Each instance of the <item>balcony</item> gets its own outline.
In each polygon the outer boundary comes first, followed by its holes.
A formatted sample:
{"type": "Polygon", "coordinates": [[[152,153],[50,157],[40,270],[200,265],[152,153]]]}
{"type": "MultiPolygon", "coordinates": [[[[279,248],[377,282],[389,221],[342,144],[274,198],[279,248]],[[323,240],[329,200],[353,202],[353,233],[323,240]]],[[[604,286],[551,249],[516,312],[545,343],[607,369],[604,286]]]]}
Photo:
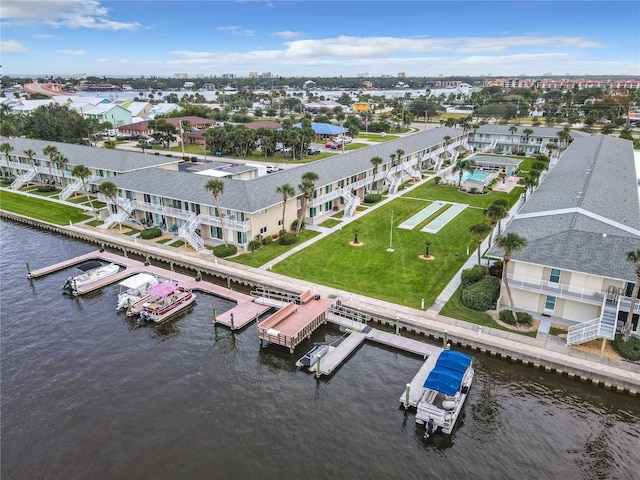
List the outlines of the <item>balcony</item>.
{"type": "Polygon", "coordinates": [[[606,293],[601,291],[590,289],[582,288],[570,285],[545,281],[536,278],[510,275],[508,275],[508,280],[511,287],[519,288],[525,290],[548,294],[554,296],[578,300],[598,305],[602,304],[604,298],[606,293]]]}

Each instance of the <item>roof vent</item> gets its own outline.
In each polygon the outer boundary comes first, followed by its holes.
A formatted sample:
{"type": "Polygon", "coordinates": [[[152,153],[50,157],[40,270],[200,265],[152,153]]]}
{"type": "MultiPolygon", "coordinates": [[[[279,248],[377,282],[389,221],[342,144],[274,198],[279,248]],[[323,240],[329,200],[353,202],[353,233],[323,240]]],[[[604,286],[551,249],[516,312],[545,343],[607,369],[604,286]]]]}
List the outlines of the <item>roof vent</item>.
{"type": "Polygon", "coordinates": [[[606,239],[607,238],[607,234],[605,233],[602,234],[603,239],[606,239]]]}

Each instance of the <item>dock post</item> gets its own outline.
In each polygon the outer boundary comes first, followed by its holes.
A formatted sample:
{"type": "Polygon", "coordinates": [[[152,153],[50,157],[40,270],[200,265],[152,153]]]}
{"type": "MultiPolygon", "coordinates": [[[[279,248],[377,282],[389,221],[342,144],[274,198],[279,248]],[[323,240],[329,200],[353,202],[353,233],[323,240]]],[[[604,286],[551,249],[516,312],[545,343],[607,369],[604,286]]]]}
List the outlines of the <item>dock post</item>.
{"type": "Polygon", "coordinates": [[[317,355],[316,358],[317,358],[316,365],[316,378],[320,378],[321,372],[320,373],[321,361],[321,355],[317,355]]]}
{"type": "Polygon", "coordinates": [[[145,253],[145,260],[144,264],[145,266],[149,266],[150,265],[149,254],[147,253],[145,253]]]}
{"type": "Polygon", "coordinates": [[[105,246],[104,242],[101,242],[100,253],[101,251],[101,253],[105,251],[105,246]]]}
{"type": "Polygon", "coordinates": [[[232,313],[230,313],[230,326],[231,330],[234,330],[234,314],[232,313]]]}
{"type": "Polygon", "coordinates": [[[215,324],[217,321],[217,311],[214,307],[213,314],[213,323],[215,324]]]}
{"type": "Polygon", "coordinates": [[[424,302],[425,304],[424,298],[422,298],[421,303],[421,310],[424,310],[424,302]]]}
{"type": "Polygon", "coordinates": [[[409,408],[410,404],[410,383],[407,383],[406,386],[405,393],[405,397],[404,406],[405,410],[409,408]]]}
{"type": "Polygon", "coordinates": [[[230,281],[230,277],[227,276],[227,288],[230,289],[231,289],[230,281]]]}
{"type": "Polygon", "coordinates": [[[123,254],[124,258],[128,258],[127,250],[125,249],[123,249],[124,254],[123,252],[123,254]]]}
{"type": "Polygon", "coordinates": [[[174,272],[174,262],[172,261],[170,261],[170,271],[173,272],[174,272]]]}
{"type": "Polygon", "coordinates": [[[447,344],[448,336],[447,330],[444,330],[443,339],[443,348],[447,349],[446,348],[447,344]]]}
{"type": "Polygon", "coordinates": [[[449,341],[446,346],[446,350],[450,350],[451,346],[451,344],[449,341]]]}
{"type": "Polygon", "coordinates": [[[32,276],[30,269],[29,263],[27,261],[26,265],[27,273],[27,277],[29,278],[33,277],[32,276]]]}
{"type": "Polygon", "coordinates": [[[399,316],[396,316],[395,330],[395,334],[398,335],[400,334],[399,329],[399,316]]]}
{"type": "Polygon", "coordinates": [[[196,276],[195,280],[197,281],[201,281],[201,272],[199,268],[197,269],[196,270],[196,276]]]}
{"type": "Polygon", "coordinates": [[[218,264],[217,258],[218,257],[214,258],[214,265],[217,266],[218,264]]]}

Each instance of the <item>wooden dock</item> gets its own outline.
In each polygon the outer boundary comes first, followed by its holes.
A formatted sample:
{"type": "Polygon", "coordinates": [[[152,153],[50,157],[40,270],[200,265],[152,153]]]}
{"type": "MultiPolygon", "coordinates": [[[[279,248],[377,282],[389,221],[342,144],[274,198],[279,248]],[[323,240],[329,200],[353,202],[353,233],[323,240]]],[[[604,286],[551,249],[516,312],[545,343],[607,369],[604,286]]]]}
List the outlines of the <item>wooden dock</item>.
{"type": "Polygon", "coordinates": [[[325,375],[330,375],[336,367],[338,367],[359,345],[363,343],[366,338],[366,333],[357,332],[353,332],[333,350],[320,359],[320,374],[325,375]]]}
{"type": "Polygon", "coordinates": [[[235,330],[243,327],[271,308],[269,305],[261,305],[253,302],[254,297],[208,282],[152,265],[147,265],[137,260],[98,250],[46,267],[31,271],[28,277],[37,278],[91,260],[99,260],[117,264],[124,268],[120,272],[93,283],[77,288],[77,295],[85,294],[122,280],[137,273],[150,273],[169,280],[180,285],[193,290],[198,290],[238,303],[235,307],[217,316],[216,323],[228,326],[235,330]],[[231,315],[233,315],[233,327],[231,323],[231,315]]]}
{"type": "MultiPolygon", "coordinates": [[[[439,351],[437,354],[433,354],[429,356],[410,383],[409,398],[408,406],[416,407],[419,400],[423,392],[425,382],[429,373],[433,368],[439,355],[439,351]]],[[[399,398],[400,403],[404,405],[406,401],[406,389],[399,398]]],[[[444,349],[438,349],[441,351],[444,349]]]]}
{"type": "Polygon", "coordinates": [[[441,352],[442,348],[433,346],[419,341],[406,338],[401,336],[375,329],[371,329],[367,336],[368,339],[415,354],[421,355],[423,358],[430,357],[441,352]]]}

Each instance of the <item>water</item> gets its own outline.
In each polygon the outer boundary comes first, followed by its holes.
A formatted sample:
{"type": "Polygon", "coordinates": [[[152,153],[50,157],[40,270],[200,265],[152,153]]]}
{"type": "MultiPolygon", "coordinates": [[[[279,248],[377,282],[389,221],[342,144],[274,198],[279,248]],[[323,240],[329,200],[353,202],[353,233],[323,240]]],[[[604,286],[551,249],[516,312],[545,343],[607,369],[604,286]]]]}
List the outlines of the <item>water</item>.
{"type": "Polygon", "coordinates": [[[463,174],[461,182],[465,182],[467,180],[473,180],[481,182],[485,182],[484,181],[489,175],[488,173],[476,172],[471,172],[465,171],[463,174]]]}
{"type": "Polygon", "coordinates": [[[591,479],[596,478],[635,479],[640,465],[640,401],[553,375],[473,353],[477,374],[463,413],[452,436],[437,435],[425,442],[414,426],[414,416],[399,407],[399,397],[422,363],[417,357],[366,343],[329,379],[317,382],[314,376],[296,369],[294,363],[314,341],[333,341],[342,335],[335,327],[321,328],[308,344],[291,354],[277,346],[260,350],[254,324],[237,334],[211,324],[213,308],[221,312],[231,307],[231,303],[200,294],[193,310],[165,326],[141,326],[114,311],[117,285],[77,298],[62,295],[59,288],[68,271],[29,281],[26,277],[26,260],[36,269],[92,250],[96,247],[11,223],[1,222],[0,294],[1,320],[1,466],[3,479],[49,478],[54,479],[152,478],[157,479],[394,478],[591,479]]]}

